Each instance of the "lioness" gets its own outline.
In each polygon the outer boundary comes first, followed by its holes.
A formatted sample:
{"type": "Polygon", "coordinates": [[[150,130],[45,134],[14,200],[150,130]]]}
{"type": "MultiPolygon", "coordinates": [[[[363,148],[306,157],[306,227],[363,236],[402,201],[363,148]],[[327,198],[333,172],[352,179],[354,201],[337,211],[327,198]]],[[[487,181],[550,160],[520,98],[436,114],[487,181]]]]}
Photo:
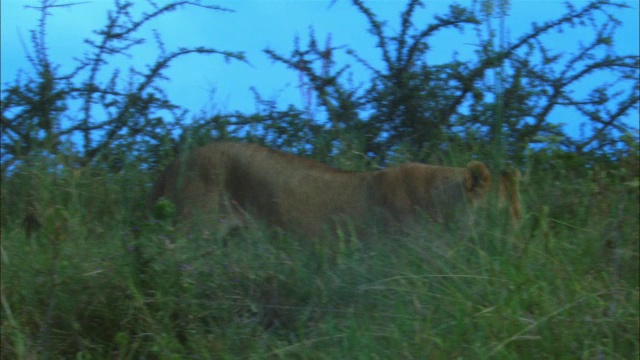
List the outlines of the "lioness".
{"type": "MultiPolygon", "coordinates": [[[[368,228],[372,225],[387,227],[411,223],[417,214],[424,212],[437,222],[448,222],[468,204],[474,205],[484,198],[490,188],[491,176],[484,163],[472,161],[464,168],[445,167],[411,163],[372,172],[354,172],[341,170],[290,154],[251,144],[222,142],[198,148],[169,165],[154,184],[150,201],[151,205],[162,197],[169,199],[176,205],[181,218],[214,226],[223,233],[234,227],[245,225],[254,218],[285,230],[305,235],[319,235],[325,226],[334,227],[348,221],[359,229],[368,228]]],[[[501,184],[501,193],[509,192],[504,198],[517,201],[517,180],[503,172],[501,184]]],[[[512,216],[519,216],[519,208],[512,211],[512,216]]]]}

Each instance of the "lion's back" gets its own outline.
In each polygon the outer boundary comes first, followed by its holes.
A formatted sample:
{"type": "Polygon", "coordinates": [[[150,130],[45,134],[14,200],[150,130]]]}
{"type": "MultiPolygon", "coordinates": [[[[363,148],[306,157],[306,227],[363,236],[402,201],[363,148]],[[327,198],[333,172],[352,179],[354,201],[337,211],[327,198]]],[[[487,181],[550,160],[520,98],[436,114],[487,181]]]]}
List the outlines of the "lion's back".
{"type": "Polygon", "coordinates": [[[169,165],[158,179],[152,192],[151,203],[163,196],[175,203],[182,218],[190,218],[195,213],[213,213],[220,218],[234,217],[236,223],[246,223],[247,218],[257,219],[287,229],[305,233],[316,233],[336,217],[364,213],[367,207],[366,181],[363,174],[339,170],[324,164],[279,151],[252,144],[229,142],[218,142],[200,147],[169,165]]]}

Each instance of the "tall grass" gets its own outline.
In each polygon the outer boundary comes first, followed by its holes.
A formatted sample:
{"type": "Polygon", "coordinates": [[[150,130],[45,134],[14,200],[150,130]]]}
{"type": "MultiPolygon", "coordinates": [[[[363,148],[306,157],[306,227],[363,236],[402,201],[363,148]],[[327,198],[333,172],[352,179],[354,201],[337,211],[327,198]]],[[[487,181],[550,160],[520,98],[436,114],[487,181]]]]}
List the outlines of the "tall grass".
{"type": "Polygon", "coordinates": [[[167,223],[146,223],[140,216],[148,178],[138,171],[126,171],[119,175],[107,175],[97,171],[59,171],[53,175],[46,164],[23,169],[2,180],[2,314],[1,353],[3,359],[58,358],[96,359],[181,358],[358,358],[367,359],[418,358],[635,358],[639,357],[638,189],[613,182],[603,189],[592,186],[591,180],[542,174],[522,185],[527,215],[519,231],[513,231],[496,216],[482,216],[473,228],[445,229],[426,222],[424,231],[400,236],[382,236],[362,243],[347,233],[329,241],[302,241],[265,229],[246,229],[227,238],[227,245],[195,235],[187,237],[167,223]]]}

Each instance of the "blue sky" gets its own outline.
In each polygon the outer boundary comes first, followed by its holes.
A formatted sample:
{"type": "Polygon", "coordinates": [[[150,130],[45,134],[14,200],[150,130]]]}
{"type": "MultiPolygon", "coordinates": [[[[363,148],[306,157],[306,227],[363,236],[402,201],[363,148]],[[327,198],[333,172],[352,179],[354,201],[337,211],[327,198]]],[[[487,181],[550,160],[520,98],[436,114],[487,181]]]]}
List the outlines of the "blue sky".
{"type": "MultiPolygon", "coordinates": [[[[368,25],[363,15],[348,0],[338,0],[332,7],[329,0],[317,1],[293,0],[203,1],[231,9],[233,13],[204,10],[196,7],[187,7],[159,18],[149,24],[142,34],[151,34],[151,28],[159,31],[168,51],[181,47],[202,46],[231,51],[244,51],[250,64],[235,62],[227,63],[219,56],[189,56],[175,62],[167,74],[171,80],[162,84],[172,101],[191,110],[193,114],[203,111],[208,113],[241,111],[249,114],[256,109],[249,87],[255,87],[264,98],[276,98],[282,107],[292,104],[302,107],[303,102],[298,87],[298,74],[268,59],[262,51],[268,47],[286,56],[293,48],[293,38],[298,35],[303,45],[307,41],[309,29],[313,28],[321,45],[330,33],[332,46],[346,45],[374,64],[379,64],[380,52],[375,46],[375,40],[367,31],[368,25]]],[[[91,31],[101,28],[106,22],[106,11],[114,6],[112,0],[94,0],[76,6],[54,10],[49,20],[47,37],[50,59],[61,66],[62,73],[73,68],[73,57],[81,57],[88,49],[83,43],[83,39],[94,36],[91,31]]],[[[39,15],[36,11],[27,9],[24,5],[39,5],[35,0],[1,0],[1,80],[3,85],[14,80],[19,69],[30,71],[21,41],[29,43],[29,30],[35,28],[39,15]]],[[[553,0],[512,0],[510,14],[506,23],[510,39],[514,40],[531,28],[532,21],[540,23],[564,14],[564,2],[553,0]]],[[[429,63],[434,64],[450,60],[454,51],[459,52],[461,59],[472,52],[475,38],[469,27],[464,35],[455,30],[445,30],[432,39],[429,63]]],[[[618,54],[639,54],[638,0],[626,2],[634,8],[616,12],[617,18],[624,23],[615,40],[618,54]]],[[[388,21],[387,34],[394,34],[398,28],[398,15],[404,9],[405,1],[391,0],[376,0],[365,3],[383,20],[388,21]]],[[[143,66],[152,62],[157,54],[155,43],[149,35],[147,44],[135,50],[132,58],[115,57],[110,65],[126,69],[131,65],[143,66]]],[[[570,50],[581,40],[588,42],[590,38],[582,38],[584,31],[569,31],[562,34],[551,34],[545,40],[545,44],[555,50],[570,50]]],[[[417,11],[416,24],[426,24],[437,14],[444,14],[453,1],[425,1],[426,7],[417,11]]],[[[370,74],[363,69],[353,66],[355,83],[368,81],[370,74]]],[[[150,10],[145,0],[136,3],[135,13],[150,10]]],[[[354,62],[346,56],[337,56],[338,65],[354,62]]],[[[638,115],[628,118],[629,123],[638,126],[638,115]]],[[[584,5],[587,1],[573,1],[576,6],[584,5]]],[[[472,1],[457,1],[463,5],[470,5],[472,1]]],[[[578,126],[568,121],[570,127],[578,126]]],[[[72,1],[60,0],[60,4],[72,1]]]]}

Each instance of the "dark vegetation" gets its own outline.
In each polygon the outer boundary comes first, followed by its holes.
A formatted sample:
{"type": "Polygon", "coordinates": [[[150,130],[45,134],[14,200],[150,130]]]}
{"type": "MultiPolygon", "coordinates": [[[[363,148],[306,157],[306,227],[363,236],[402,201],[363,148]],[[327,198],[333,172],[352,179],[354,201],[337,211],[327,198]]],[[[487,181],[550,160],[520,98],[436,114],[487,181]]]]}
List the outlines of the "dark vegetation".
{"type": "Polygon", "coordinates": [[[220,113],[187,121],[187,111],[173,104],[162,90],[165,70],[184,56],[211,55],[245,62],[243,54],[202,47],[167,50],[158,37],[158,59],[143,70],[106,72],[111,57],[129,53],[142,42],[138,31],[168,12],[195,5],[215,12],[223,8],[191,2],[174,2],[140,15],[130,1],[117,0],[105,26],[86,42],[87,52],[72,71],[63,74],[47,53],[46,21],[61,5],[45,0],[37,7],[42,22],[31,34],[30,70],[4,86],[1,108],[2,131],[1,246],[1,359],[28,358],[353,358],[354,353],[363,358],[637,358],[640,354],[639,311],[638,132],[623,121],[638,112],[638,54],[617,54],[613,38],[620,25],[611,12],[627,6],[615,1],[593,1],[567,6],[566,13],[506,42],[500,23],[508,16],[508,1],[479,1],[473,9],[455,5],[426,25],[412,21],[422,4],[410,0],[402,14],[399,32],[392,35],[364,1],[353,0],[376,40],[383,66],[376,68],[347,47],[322,47],[312,32],[305,44],[297,38],[290,55],[264,50],[271,59],[303,75],[309,95],[320,107],[317,113],[308,108],[284,107],[255,93],[257,113],[220,113]],[[148,186],[157,170],[187,148],[222,139],[254,142],[282,149],[347,169],[364,170],[408,160],[458,165],[475,156],[496,169],[507,161],[522,170],[525,220],[515,232],[490,213],[474,228],[451,231],[426,223],[425,233],[379,239],[364,245],[346,233],[328,242],[302,241],[265,229],[247,229],[233,235],[225,248],[219,241],[179,233],[168,220],[147,220],[144,207],[148,186]],[[450,28],[477,33],[475,60],[431,64],[427,60],[432,38],[450,28]],[[578,137],[567,136],[551,116],[557,108],[570,108],[589,131],[578,137]],[[546,34],[558,31],[583,31],[585,42],[570,52],[544,43],[546,34]],[[333,58],[342,51],[371,71],[371,82],[359,87],[349,83],[350,64],[338,64],[333,58]],[[592,88],[573,91],[585,78],[604,73],[609,81],[593,82],[592,88]]]}

